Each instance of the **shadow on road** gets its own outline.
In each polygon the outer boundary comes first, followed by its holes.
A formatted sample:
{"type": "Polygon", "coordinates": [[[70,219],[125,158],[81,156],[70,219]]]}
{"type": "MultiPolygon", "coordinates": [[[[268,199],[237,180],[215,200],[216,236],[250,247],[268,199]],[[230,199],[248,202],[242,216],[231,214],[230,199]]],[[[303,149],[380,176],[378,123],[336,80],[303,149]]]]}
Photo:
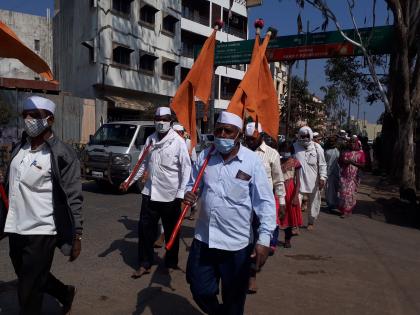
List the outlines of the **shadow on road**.
{"type": "Polygon", "coordinates": [[[139,315],[144,313],[146,309],[149,309],[150,313],[154,315],[170,315],[174,314],[197,315],[203,314],[196,308],[185,298],[176,294],[163,291],[161,287],[148,287],[139,292],[138,294],[136,310],[133,313],[133,315],[139,315]]]}
{"type": "MultiPolygon", "coordinates": [[[[6,282],[0,281],[0,314],[14,315],[18,315],[19,311],[17,292],[17,279],[12,281],[6,282]]],[[[62,310],[60,304],[52,297],[45,293],[44,297],[42,314],[47,315],[62,315],[62,310]]]]}
{"type": "Polygon", "coordinates": [[[97,256],[102,258],[117,250],[119,251],[123,259],[124,263],[134,269],[138,267],[137,257],[138,249],[137,240],[138,236],[137,231],[137,227],[138,221],[130,219],[126,216],[122,216],[118,221],[118,222],[123,224],[128,232],[122,239],[118,239],[113,241],[107,249],[97,256]]]}

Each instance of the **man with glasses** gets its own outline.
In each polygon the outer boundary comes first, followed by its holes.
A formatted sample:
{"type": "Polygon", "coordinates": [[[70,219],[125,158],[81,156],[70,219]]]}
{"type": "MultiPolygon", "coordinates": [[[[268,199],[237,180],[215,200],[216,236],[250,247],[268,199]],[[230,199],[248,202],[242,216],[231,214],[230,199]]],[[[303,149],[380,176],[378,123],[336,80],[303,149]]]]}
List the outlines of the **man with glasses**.
{"type": "MultiPolygon", "coordinates": [[[[70,256],[70,261],[74,261],[79,255],[81,251],[82,218],[81,211],[83,198],[80,176],[80,164],[74,151],[70,146],[59,140],[52,130],[54,120],[55,104],[50,100],[36,95],[24,100],[22,117],[25,131],[20,142],[14,150],[6,179],[6,185],[8,189],[9,207],[4,228],[9,237],[10,257],[18,278],[18,298],[20,306],[20,314],[41,314],[43,294],[47,293],[57,299],[63,305],[63,314],[69,314],[76,291],[74,286],[65,285],[50,273],[55,247],[59,247],[66,256],[70,256]]],[[[0,227],[0,233],[4,227],[0,227]]]]}
{"type": "Polygon", "coordinates": [[[320,212],[321,202],[321,191],[325,185],[327,177],[327,165],[325,159],[324,152],[321,146],[317,143],[313,141],[313,133],[311,128],[304,126],[298,132],[298,141],[294,144],[295,152],[295,156],[301,164],[302,168],[300,174],[300,201],[302,204],[303,197],[307,196],[308,222],[307,230],[311,230],[314,228],[314,224],[320,212]]]}
{"type": "MultiPolygon", "coordinates": [[[[244,123],[239,116],[228,112],[221,112],[214,130],[215,141],[214,142],[215,150],[212,154],[199,187],[199,193],[187,192],[185,196],[185,203],[194,204],[199,198],[200,211],[195,230],[195,236],[191,246],[187,266],[187,279],[194,299],[204,313],[211,314],[243,314],[251,263],[251,255],[256,257],[256,266],[258,271],[268,258],[270,247],[270,239],[276,224],[275,203],[273,193],[261,160],[258,155],[240,144],[241,132],[244,123]],[[260,221],[258,241],[253,255],[253,241],[251,223],[254,210],[260,221]],[[222,295],[222,304],[218,301],[219,283],[221,281],[222,295]]],[[[197,162],[194,166],[188,188],[191,188],[211,148],[207,148],[199,156],[197,162]]]]}
{"type": "MultiPolygon", "coordinates": [[[[147,169],[148,175],[142,193],[142,202],[138,230],[139,237],[138,250],[139,268],[131,277],[138,278],[149,273],[154,262],[154,243],[157,237],[156,233],[158,221],[162,220],[166,242],[168,242],[181,211],[181,202],[184,198],[185,188],[191,172],[191,163],[185,142],[171,127],[172,121],[170,107],[158,107],[155,113],[155,132],[147,138],[143,149],[139,156],[141,157],[146,147],[151,146],[147,156],[129,185],[137,181],[147,169]]],[[[178,269],[179,235],[172,248],[165,253],[165,268],[178,269]]],[[[126,191],[128,187],[127,180],[121,184],[120,189],[126,191]]]]}

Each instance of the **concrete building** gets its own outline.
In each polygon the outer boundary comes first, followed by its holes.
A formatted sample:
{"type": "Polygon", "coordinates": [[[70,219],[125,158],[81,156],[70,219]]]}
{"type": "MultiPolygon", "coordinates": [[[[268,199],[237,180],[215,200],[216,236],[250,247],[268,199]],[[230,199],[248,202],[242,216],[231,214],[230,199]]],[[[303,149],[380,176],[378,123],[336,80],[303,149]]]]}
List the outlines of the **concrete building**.
{"type": "MultiPolygon", "coordinates": [[[[248,23],[246,1],[234,1],[230,12],[230,0],[182,0],[181,38],[182,49],[180,62],[181,80],[185,78],[194,61],[194,46],[202,45],[206,39],[212,32],[214,22],[218,20],[224,20],[224,25],[222,31],[217,33],[217,40],[221,42],[246,40],[248,37],[248,23]]],[[[245,65],[234,65],[229,67],[217,67],[213,84],[214,88],[214,107],[216,112],[227,108],[230,100],[243,77],[245,72],[245,65]]]]}
{"type": "Polygon", "coordinates": [[[56,0],[54,20],[54,71],[61,84],[61,90],[70,92],[79,97],[98,98],[108,100],[108,120],[133,119],[143,118],[152,112],[151,109],[159,105],[167,105],[180,83],[181,77],[179,68],[181,45],[180,23],[181,15],[181,1],[171,0],[76,0],[70,1],[56,0]]]}
{"type": "MultiPolygon", "coordinates": [[[[52,69],[53,50],[52,42],[52,24],[48,9],[45,16],[38,16],[12,11],[4,10],[0,10],[0,20],[12,29],[24,44],[37,53],[46,61],[52,69]]],[[[16,59],[4,58],[0,58],[0,77],[31,80],[40,80],[40,76],[16,59]]]]}

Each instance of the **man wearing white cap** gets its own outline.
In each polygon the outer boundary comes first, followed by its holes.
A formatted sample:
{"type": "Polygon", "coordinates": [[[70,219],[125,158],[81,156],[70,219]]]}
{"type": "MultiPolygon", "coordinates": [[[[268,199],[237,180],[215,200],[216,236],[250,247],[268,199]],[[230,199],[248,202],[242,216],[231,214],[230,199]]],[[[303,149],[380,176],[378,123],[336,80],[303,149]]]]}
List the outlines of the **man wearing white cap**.
{"type": "MultiPolygon", "coordinates": [[[[248,148],[255,152],[262,160],[271,188],[279,204],[280,215],[278,212],[277,215],[283,216],[285,212],[285,191],[283,173],[281,169],[280,156],[277,151],[266,144],[262,136],[262,129],[261,124],[258,123],[258,128],[255,128],[255,122],[251,122],[246,125],[245,132],[245,141],[248,148]]],[[[249,293],[256,293],[257,289],[256,278],[256,273],[254,268],[251,268],[251,274],[249,282],[249,293]]],[[[277,226],[270,245],[273,254],[277,244],[278,232],[278,226],[277,226]]],[[[276,220],[276,226],[279,220],[276,220]]]]}
{"type": "MultiPolygon", "coordinates": [[[[151,144],[150,151],[130,184],[136,182],[143,174],[147,168],[148,174],[142,194],[142,203],[138,228],[139,240],[138,247],[139,269],[131,276],[135,279],[145,274],[150,273],[150,269],[154,261],[154,251],[153,246],[155,241],[158,221],[162,220],[165,236],[165,241],[168,242],[180,214],[181,201],[184,197],[185,190],[191,171],[191,163],[185,142],[171,127],[171,111],[169,107],[160,107],[156,110],[154,119],[156,131],[147,138],[143,150],[151,144]]],[[[165,267],[174,269],[178,267],[179,235],[172,248],[165,254],[165,267]]],[[[124,190],[128,188],[123,183],[120,188],[124,190]]],[[[138,157],[142,156],[142,151],[138,157]]]]}
{"type": "Polygon", "coordinates": [[[40,314],[44,292],[56,298],[62,305],[64,314],[69,313],[75,294],[75,287],[65,285],[51,274],[50,270],[54,255],[55,247],[59,247],[63,253],[73,261],[79,256],[81,249],[82,222],[81,209],[83,199],[80,177],[80,165],[75,152],[71,147],[58,139],[53,133],[51,128],[54,122],[55,104],[47,98],[32,96],[24,101],[22,115],[25,131],[20,142],[12,153],[12,157],[7,174],[6,182],[9,198],[9,208],[4,228],[0,226],[0,235],[3,231],[9,235],[10,256],[18,279],[18,295],[20,307],[20,314],[40,314]]]}
{"type": "Polygon", "coordinates": [[[304,126],[298,131],[298,140],[294,145],[296,159],[298,159],[302,166],[300,174],[300,196],[301,203],[305,195],[308,199],[308,230],[312,230],[315,221],[319,215],[321,203],[321,195],[320,191],[324,188],[327,177],[327,165],[325,159],[324,152],[321,146],[317,143],[313,141],[313,133],[310,127],[304,126]]]}
{"type": "MultiPolygon", "coordinates": [[[[266,260],[270,250],[270,239],[276,224],[275,203],[273,193],[261,160],[258,155],[240,144],[240,140],[243,121],[239,116],[228,112],[221,112],[217,121],[214,132],[215,140],[215,150],[212,154],[200,184],[198,194],[188,191],[185,196],[185,201],[193,205],[197,200],[200,204],[200,211],[195,230],[195,236],[191,246],[187,266],[187,278],[194,300],[206,314],[243,314],[247,290],[253,245],[253,241],[251,223],[254,210],[260,221],[258,242],[255,247],[256,263],[258,271],[266,260]],[[219,282],[221,282],[223,304],[218,301],[219,282]]],[[[207,148],[199,156],[197,162],[194,166],[188,188],[192,187],[202,165],[211,148],[207,148]]]]}

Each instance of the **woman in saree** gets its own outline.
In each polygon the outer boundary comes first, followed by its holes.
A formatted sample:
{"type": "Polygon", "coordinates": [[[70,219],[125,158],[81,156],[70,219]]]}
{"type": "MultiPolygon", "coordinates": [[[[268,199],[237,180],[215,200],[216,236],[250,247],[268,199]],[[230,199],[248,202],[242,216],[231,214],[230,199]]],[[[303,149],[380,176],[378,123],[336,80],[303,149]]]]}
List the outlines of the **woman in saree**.
{"type": "Polygon", "coordinates": [[[365,163],[365,156],[360,142],[357,137],[354,137],[349,140],[349,148],[341,153],[339,164],[340,164],[340,174],[339,197],[339,209],[342,214],[340,218],[346,218],[350,216],[356,204],[356,196],[359,184],[360,184],[360,169],[364,167],[365,163]]]}

